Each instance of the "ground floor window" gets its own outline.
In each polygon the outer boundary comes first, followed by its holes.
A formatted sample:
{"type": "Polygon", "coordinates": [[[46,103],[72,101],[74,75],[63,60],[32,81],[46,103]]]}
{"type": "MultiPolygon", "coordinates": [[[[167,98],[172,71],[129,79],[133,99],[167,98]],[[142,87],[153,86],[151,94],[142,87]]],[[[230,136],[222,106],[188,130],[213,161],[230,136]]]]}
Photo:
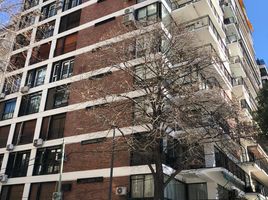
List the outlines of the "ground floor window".
{"type": "Polygon", "coordinates": [[[188,200],[206,200],[208,198],[207,195],[207,184],[205,183],[196,183],[192,184],[188,184],[188,200]]]}

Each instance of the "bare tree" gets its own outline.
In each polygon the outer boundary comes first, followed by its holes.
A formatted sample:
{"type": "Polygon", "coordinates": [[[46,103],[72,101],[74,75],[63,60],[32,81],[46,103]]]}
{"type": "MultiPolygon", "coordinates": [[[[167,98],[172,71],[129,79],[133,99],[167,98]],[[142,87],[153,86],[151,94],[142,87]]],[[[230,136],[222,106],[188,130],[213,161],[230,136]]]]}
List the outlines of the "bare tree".
{"type": "MultiPolygon", "coordinates": [[[[50,37],[54,30],[52,22],[42,24],[37,27],[33,25],[37,16],[42,16],[40,9],[35,9],[31,12],[27,12],[27,9],[31,8],[38,5],[38,1],[34,0],[28,0],[24,1],[20,0],[2,0],[0,3],[0,12],[2,17],[0,23],[0,41],[1,45],[0,52],[1,57],[0,60],[0,81],[4,83],[4,87],[3,92],[7,94],[12,93],[18,91],[20,86],[21,74],[11,75],[5,75],[8,73],[24,67],[27,56],[27,49],[20,50],[28,47],[32,38],[33,28],[37,28],[37,31],[35,39],[38,41],[47,37],[49,32],[50,37]],[[11,55],[11,52],[18,50],[18,53],[11,55]],[[26,10],[26,14],[22,13],[26,10]],[[23,28],[26,31],[22,31],[23,28]]],[[[33,48],[33,52],[31,56],[31,61],[38,62],[43,60],[38,57],[38,52],[42,44],[33,48]]]]}
{"type": "Polygon", "coordinates": [[[131,29],[131,33],[127,38],[125,34],[120,42],[101,47],[95,50],[90,56],[102,65],[111,67],[97,75],[92,75],[91,80],[79,82],[78,87],[73,85],[71,91],[78,99],[89,100],[97,98],[103,98],[103,103],[96,108],[90,109],[89,113],[94,115],[104,127],[113,127],[120,131],[124,139],[117,142],[117,147],[124,148],[133,153],[136,158],[149,166],[154,180],[154,200],[164,199],[164,189],[173,178],[184,169],[199,168],[205,165],[205,160],[204,144],[215,144],[220,150],[237,157],[241,154],[239,144],[240,139],[252,137],[256,132],[254,126],[243,117],[238,102],[222,89],[217,79],[214,67],[223,67],[228,60],[219,57],[217,52],[212,45],[203,45],[201,41],[196,38],[191,26],[184,24],[179,25],[172,23],[164,28],[160,22],[144,27],[144,24],[136,24],[133,31],[133,26],[127,27],[116,27],[117,33],[111,35],[119,35],[118,31],[127,32],[131,29]],[[129,115],[133,115],[132,125],[138,125],[143,127],[144,132],[127,135],[120,129],[129,123],[129,115]],[[173,167],[174,171],[168,178],[164,177],[164,163],[173,167]],[[109,111],[108,115],[100,110],[105,108],[109,111]],[[128,94],[136,90],[136,96],[128,94]]]}

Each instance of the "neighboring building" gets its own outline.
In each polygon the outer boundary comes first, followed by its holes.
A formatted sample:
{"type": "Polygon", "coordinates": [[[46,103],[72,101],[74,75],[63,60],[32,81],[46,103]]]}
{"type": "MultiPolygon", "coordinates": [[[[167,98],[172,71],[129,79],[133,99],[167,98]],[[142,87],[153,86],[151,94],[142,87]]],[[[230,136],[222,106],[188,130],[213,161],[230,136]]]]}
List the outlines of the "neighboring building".
{"type": "MultiPolygon", "coordinates": [[[[196,25],[196,33],[203,43],[212,45],[225,61],[222,68],[215,67],[215,72],[227,94],[239,99],[245,116],[251,121],[251,111],[256,109],[256,97],[261,85],[261,80],[258,66],[255,60],[251,34],[252,28],[246,14],[243,0],[163,0],[26,0],[14,47],[10,55],[11,68],[7,69],[4,76],[13,79],[12,83],[5,81],[0,83],[2,91],[0,102],[0,128],[1,200],[37,199],[44,200],[51,199],[53,193],[57,191],[61,161],[62,146],[64,141],[67,158],[64,164],[62,179],[62,191],[65,200],[81,200],[85,199],[108,200],[110,164],[110,154],[105,151],[101,153],[95,151],[96,147],[110,148],[110,144],[103,141],[104,136],[111,142],[112,134],[108,135],[94,115],[86,115],[87,108],[98,104],[94,99],[94,95],[85,102],[81,103],[76,95],[69,90],[70,86],[82,87],[85,82],[94,80],[89,78],[95,73],[99,73],[98,69],[107,67],[93,55],[103,45],[102,41],[114,37],[110,31],[117,23],[122,23],[127,8],[134,8],[128,10],[129,20],[148,20],[155,17],[161,18],[161,14],[168,12],[176,22],[190,22],[196,25]],[[41,16],[32,13],[37,9],[42,11],[41,16]]],[[[252,141],[242,141],[243,157],[230,157],[210,144],[204,147],[206,166],[201,169],[181,172],[168,190],[172,200],[230,199],[238,191],[249,199],[264,199],[268,194],[268,157],[261,147],[252,141]]],[[[131,161],[130,152],[121,152],[115,154],[112,199],[149,199],[153,196],[152,177],[147,165],[135,166],[131,161]],[[123,193],[119,194],[120,186],[123,193]],[[126,186],[127,193],[123,194],[126,186]]],[[[110,82],[118,80],[123,75],[114,73],[110,82]]],[[[124,116],[125,120],[131,120],[133,116],[124,116]]],[[[107,81],[105,86],[110,87],[107,81]]]]}
{"type": "Polygon", "coordinates": [[[268,82],[268,70],[264,60],[262,59],[257,59],[257,63],[260,69],[261,77],[263,85],[264,84],[268,82]]]}

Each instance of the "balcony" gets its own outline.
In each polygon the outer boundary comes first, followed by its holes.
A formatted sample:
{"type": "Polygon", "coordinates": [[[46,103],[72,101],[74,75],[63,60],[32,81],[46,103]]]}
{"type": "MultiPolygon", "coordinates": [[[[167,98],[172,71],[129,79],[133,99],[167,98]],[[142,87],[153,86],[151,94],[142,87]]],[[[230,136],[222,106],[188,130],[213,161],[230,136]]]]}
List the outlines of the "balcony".
{"type": "Polygon", "coordinates": [[[243,50],[240,44],[239,39],[237,36],[237,35],[234,34],[232,35],[227,36],[227,40],[226,38],[228,48],[230,53],[231,58],[232,57],[236,57],[243,58],[243,50]]]}
{"type": "Polygon", "coordinates": [[[265,151],[264,151],[260,145],[254,145],[248,147],[249,161],[247,162],[242,163],[241,166],[244,169],[251,172],[254,176],[254,177],[267,186],[268,186],[268,156],[265,151]]]}
{"type": "Polygon", "coordinates": [[[237,23],[237,19],[234,17],[228,17],[230,18],[225,18],[224,21],[224,23],[226,27],[226,33],[227,37],[231,35],[232,35],[236,36],[237,40],[240,40],[241,38],[239,31],[239,28],[237,23]]]}
{"type": "Polygon", "coordinates": [[[202,46],[206,45],[211,44],[218,54],[219,56],[222,60],[226,60],[226,57],[230,58],[229,57],[229,52],[222,37],[220,36],[213,22],[210,17],[207,14],[206,16],[187,22],[187,26],[190,32],[191,31],[192,31],[194,36],[195,36],[196,40],[195,39],[196,46],[202,46]]]}
{"type": "Polygon", "coordinates": [[[264,186],[260,183],[255,181],[253,181],[253,185],[249,187],[247,187],[245,193],[246,193],[245,196],[248,200],[255,200],[257,199],[262,200],[266,200],[268,196],[268,188],[264,186]]]}
{"type": "Polygon", "coordinates": [[[234,76],[239,77],[243,77],[243,78],[247,77],[246,71],[245,71],[243,63],[240,57],[238,56],[234,56],[230,58],[230,64],[231,70],[234,75],[234,76]]]}
{"type": "Polygon", "coordinates": [[[190,169],[192,170],[184,170],[180,173],[186,181],[191,182],[191,180],[197,180],[202,181],[215,182],[219,184],[226,184],[228,181],[228,185],[236,187],[244,191],[247,185],[248,187],[249,183],[249,175],[240,167],[224,153],[219,150],[215,148],[215,157],[212,158],[216,160],[215,161],[212,167],[203,168],[196,170],[190,169]]]}
{"type": "Polygon", "coordinates": [[[200,17],[208,15],[216,26],[217,31],[218,31],[223,38],[225,35],[224,30],[225,30],[223,22],[221,15],[223,15],[221,10],[219,6],[217,9],[211,0],[167,0],[167,2],[170,6],[172,10],[173,10],[171,14],[172,14],[174,20],[180,23],[182,23],[193,20],[200,17]]]}
{"type": "Polygon", "coordinates": [[[241,168],[232,160],[224,153],[221,151],[217,149],[215,149],[215,153],[216,167],[221,167],[226,169],[230,172],[236,177],[242,181],[246,184],[248,182],[248,178],[249,178],[245,171],[241,168]]]}
{"type": "Polygon", "coordinates": [[[221,7],[223,11],[224,15],[225,18],[234,17],[236,16],[235,8],[234,7],[235,3],[231,0],[221,0],[221,7]]]}
{"type": "Polygon", "coordinates": [[[249,99],[249,90],[245,81],[243,77],[237,77],[233,79],[233,91],[234,95],[238,98],[249,99]]]}
{"type": "Polygon", "coordinates": [[[247,99],[249,105],[243,106],[242,104],[242,108],[250,108],[250,110],[257,108],[257,106],[253,97],[249,89],[248,85],[249,83],[245,78],[241,77],[237,77],[233,79],[233,92],[239,100],[240,99],[247,99]]]}

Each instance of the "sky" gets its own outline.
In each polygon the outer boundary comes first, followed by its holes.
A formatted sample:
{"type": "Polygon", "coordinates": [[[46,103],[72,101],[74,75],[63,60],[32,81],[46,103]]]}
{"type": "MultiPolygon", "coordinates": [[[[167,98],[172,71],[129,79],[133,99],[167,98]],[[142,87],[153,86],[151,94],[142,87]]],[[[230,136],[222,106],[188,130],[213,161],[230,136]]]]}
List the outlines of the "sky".
{"type": "Polygon", "coordinates": [[[268,66],[268,0],[244,0],[244,1],[249,19],[253,25],[254,29],[253,35],[254,45],[256,53],[256,57],[264,60],[268,66]]]}

